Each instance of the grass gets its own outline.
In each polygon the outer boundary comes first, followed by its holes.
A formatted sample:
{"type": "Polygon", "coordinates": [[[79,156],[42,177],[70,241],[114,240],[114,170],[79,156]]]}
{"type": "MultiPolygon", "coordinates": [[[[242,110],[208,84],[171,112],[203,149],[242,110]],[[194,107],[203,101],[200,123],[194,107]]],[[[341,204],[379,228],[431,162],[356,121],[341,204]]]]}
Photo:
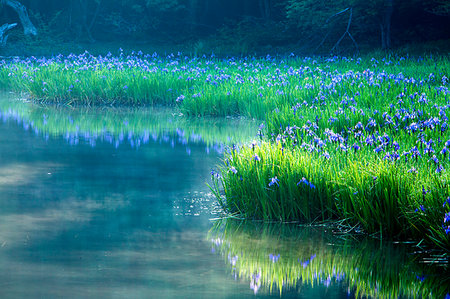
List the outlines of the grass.
{"type": "MultiPolygon", "coordinates": [[[[219,59],[213,56],[189,57],[180,53],[164,56],[136,53],[100,56],[93,56],[86,52],[80,55],[58,56],[50,58],[27,58],[0,62],[0,84],[5,88],[25,93],[37,102],[95,106],[114,105],[164,105],[192,116],[218,116],[237,115],[264,120],[265,127],[260,129],[261,140],[243,147],[232,148],[225,158],[225,163],[214,177],[213,190],[225,211],[253,219],[312,222],[317,219],[344,219],[351,225],[359,225],[369,233],[380,233],[385,237],[412,238],[418,241],[424,240],[446,250],[450,249],[450,185],[450,139],[448,117],[450,104],[449,91],[450,61],[447,56],[421,57],[348,58],[344,57],[315,58],[285,57],[250,57],[219,59]]],[[[54,129],[71,125],[57,124],[54,129]]],[[[120,121],[112,119],[119,128],[120,121]]]]}
{"type": "Polygon", "coordinates": [[[295,290],[301,293],[304,285],[318,288],[338,286],[348,290],[349,294],[358,298],[445,298],[448,288],[448,277],[444,266],[437,264],[416,263],[422,258],[418,255],[412,255],[402,246],[397,246],[372,239],[342,238],[320,227],[302,227],[290,225],[270,224],[247,222],[226,219],[216,222],[208,237],[211,242],[213,251],[221,255],[229,266],[230,271],[243,281],[247,282],[254,293],[281,293],[295,290]]]}

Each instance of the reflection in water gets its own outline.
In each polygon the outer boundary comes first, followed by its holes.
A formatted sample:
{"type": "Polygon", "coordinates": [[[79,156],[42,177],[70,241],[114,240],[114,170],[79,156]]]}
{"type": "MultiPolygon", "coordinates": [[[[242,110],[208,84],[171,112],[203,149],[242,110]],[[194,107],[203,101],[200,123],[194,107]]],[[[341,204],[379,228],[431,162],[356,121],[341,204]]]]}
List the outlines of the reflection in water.
{"type": "Polygon", "coordinates": [[[255,133],[254,123],[241,120],[226,121],[190,119],[155,109],[83,109],[40,107],[27,102],[0,100],[0,188],[0,298],[126,298],[254,298],[254,291],[264,298],[298,297],[298,290],[307,298],[347,298],[347,288],[354,295],[410,295],[415,292],[424,296],[440,294],[446,280],[438,279],[432,269],[422,268],[407,260],[406,254],[396,248],[375,250],[366,243],[352,243],[332,238],[323,232],[315,233],[286,226],[252,227],[226,222],[210,234],[216,253],[211,253],[209,240],[204,239],[211,226],[210,219],[215,210],[214,201],[205,182],[210,178],[210,171],[218,162],[223,145],[248,141],[255,133]],[[223,270],[224,264],[216,255],[220,251],[236,275],[236,280],[223,270]]]}
{"type": "Polygon", "coordinates": [[[241,121],[232,122],[228,125],[196,120],[191,123],[184,118],[150,110],[142,113],[128,109],[85,110],[79,109],[38,107],[29,103],[0,101],[2,122],[0,122],[0,270],[0,298],[122,298],[127,297],[150,298],[214,297],[223,298],[242,292],[245,288],[236,288],[232,279],[227,280],[221,264],[210,252],[204,237],[210,226],[209,218],[214,210],[213,200],[205,183],[210,178],[210,171],[221,156],[212,149],[209,155],[205,150],[221,143],[229,133],[233,142],[245,141],[244,132],[251,131],[250,126],[240,127],[241,121]],[[147,129],[151,141],[132,147],[130,140],[136,141],[147,129]],[[118,148],[112,145],[108,136],[116,140],[122,132],[127,136],[118,148]],[[79,138],[78,146],[71,146],[66,136],[77,132],[79,138]],[[155,143],[152,134],[158,134],[155,143]],[[126,117],[129,123],[122,123],[126,117]],[[166,143],[164,135],[170,138],[166,143]]]}
{"type": "Polygon", "coordinates": [[[233,275],[247,281],[255,294],[279,292],[281,294],[295,290],[300,292],[307,286],[318,286],[331,297],[331,293],[339,297],[335,292],[335,288],[347,290],[349,296],[380,298],[444,298],[450,290],[450,272],[448,268],[448,260],[441,256],[434,257],[434,263],[422,263],[428,259],[420,260],[420,256],[411,254],[403,247],[370,239],[358,240],[338,237],[325,228],[303,227],[279,224],[267,224],[246,222],[230,219],[218,220],[209,234],[213,252],[219,252],[230,266],[233,275]]]}
{"type": "Polygon", "coordinates": [[[224,145],[236,144],[248,140],[256,135],[256,122],[239,119],[232,120],[233,126],[230,126],[230,120],[210,118],[189,118],[162,108],[115,108],[111,107],[95,108],[46,107],[33,104],[24,100],[13,100],[1,99],[0,104],[0,118],[3,122],[12,121],[22,126],[25,131],[31,131],[44,136],[47,141],[50,136],[62,136],[71,146],[84,142],[95,148],[97,142],[105,142],[111,144],[117,148],[122,145],[127,144],[134,148],[138,148],[142,145],[152,142],[169,143],[173,148],[177,143],[185,146],[187,152],[190,153],[189,143],[204,143],[206,152],[213,151],[222,153],[224,145]],[[234,129],[239,126],[239,130],[234,129]]]}

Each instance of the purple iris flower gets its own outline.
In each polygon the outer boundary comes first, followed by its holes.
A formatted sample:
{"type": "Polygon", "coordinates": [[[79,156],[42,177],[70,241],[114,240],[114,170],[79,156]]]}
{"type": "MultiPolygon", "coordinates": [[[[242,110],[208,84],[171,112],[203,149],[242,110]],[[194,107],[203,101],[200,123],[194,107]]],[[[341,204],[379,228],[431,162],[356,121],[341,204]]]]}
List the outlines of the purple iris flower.
{"type": "Polygon", "coordinates": [[[447,201],[444,201],[443,207],[446,208],[444,207],[448,204],[450,208],[450,196],[445,200],[447,201]]]}
{"type": "Polygon", "coordinates": [[[278,187],[279,185],[279,180],[276,175],[275,177],[271,178],[269,184],[268,183],[269,187],[270,187],[276,184],[278,187]]]}

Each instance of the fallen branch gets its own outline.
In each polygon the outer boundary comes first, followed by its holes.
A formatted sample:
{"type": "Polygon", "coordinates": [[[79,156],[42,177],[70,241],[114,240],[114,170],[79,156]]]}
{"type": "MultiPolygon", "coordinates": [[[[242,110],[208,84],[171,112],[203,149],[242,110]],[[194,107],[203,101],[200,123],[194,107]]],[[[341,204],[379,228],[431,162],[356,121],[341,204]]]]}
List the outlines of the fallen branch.
{"type": "Polygon", "coordinates": [[[37,34],[37,30],[29,18],[26,7],[19,2],[20,1],[12,0],[0,0],[0,3],[6,5],[10,6],[19,16],[21,23],[23,26],[25,35],[32,35],[36,36],[37,34]]]}
{"type": "Polygon", "coordinates": [[[333,17],[345,12],[348,10],[350,10],[350,14],[348,17],[347,27],[341,37],[336,43],[333,47],[330,52],[334,52],[332,51],[337,48],[346,35],[348,35],[353,42],[353,43],[355,46],[357,52],[359,52],[359,48],[358,45],[353,37],[350,33],[350,25],[352,24],[353,12],[353,8],[350,7],[334,15],[333,17]]]}
{"type": "MultiPolygon", "coordinates": [[[[326,21],[328,24],[330,20],[337,16],[349,11],[349,18],[347,24],[346,30],[345,31],[329,52],[333,52],[339,45],[347,34],[352,41],[355,46],[357,52],[359,52],[359,48],[357,43],[356,41],[349,31],[350,29],[351,24],[353,16],[353,7],[349,7],[329,17],[326,21]]],[[[327,33],[323,39],[320,43],[316,48],[316,50],[320,48],[323,44],[327,38],[330,32],[327,32],[327,33]]]]}
{"type": "Polygon", "coordinates": [[[1,26],[0,27],[0,46],[2,46],[6,45],[7,39],[8,39],[8,35],[5,33],[8,31],[18,25],[16,24],[18,23],[13,23],[11,24],[5,24],[1,26]]]}

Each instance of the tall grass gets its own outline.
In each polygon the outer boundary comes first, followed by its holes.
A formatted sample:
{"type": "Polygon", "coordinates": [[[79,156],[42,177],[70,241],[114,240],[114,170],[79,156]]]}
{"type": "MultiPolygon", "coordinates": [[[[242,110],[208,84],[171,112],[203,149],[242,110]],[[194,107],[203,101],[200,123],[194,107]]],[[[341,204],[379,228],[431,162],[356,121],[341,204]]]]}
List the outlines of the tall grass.
{"type": "Polygon", "coordinates": [[[183,112],[193,115],[240,115],[263,119],[266,113],[278,108],[295,105],[299,100],[314,99],[323,84],[335,86],[336,97],[347,93],[348,87],[354,85],[351,80],[343,80],[353,73],[369,71],[379,74],[384,70],[390,74],[402,74],[407,78],[412,75],[425,77],[433,72],[433,78],[427,78],[427,82],[441,82],[444,76],[448,76],[449,62],[447,58],[424,59],[370,60],[339,58],[320,58],[276,57],[256,58],[250,57],[225,59],[188,57],[181,54],[162,57],[156,54],[148,55],[139,52],[126,55],[121,51],[118,55],[94,56],[87,53],[80,55],[58,56],[51,58],[28,58],[1,62],[0,83],[3,87],[26,93],[33,99],[45,102],[94,105],[129,104],[134,105],[151,104],[178,105],[183,112]]]}

